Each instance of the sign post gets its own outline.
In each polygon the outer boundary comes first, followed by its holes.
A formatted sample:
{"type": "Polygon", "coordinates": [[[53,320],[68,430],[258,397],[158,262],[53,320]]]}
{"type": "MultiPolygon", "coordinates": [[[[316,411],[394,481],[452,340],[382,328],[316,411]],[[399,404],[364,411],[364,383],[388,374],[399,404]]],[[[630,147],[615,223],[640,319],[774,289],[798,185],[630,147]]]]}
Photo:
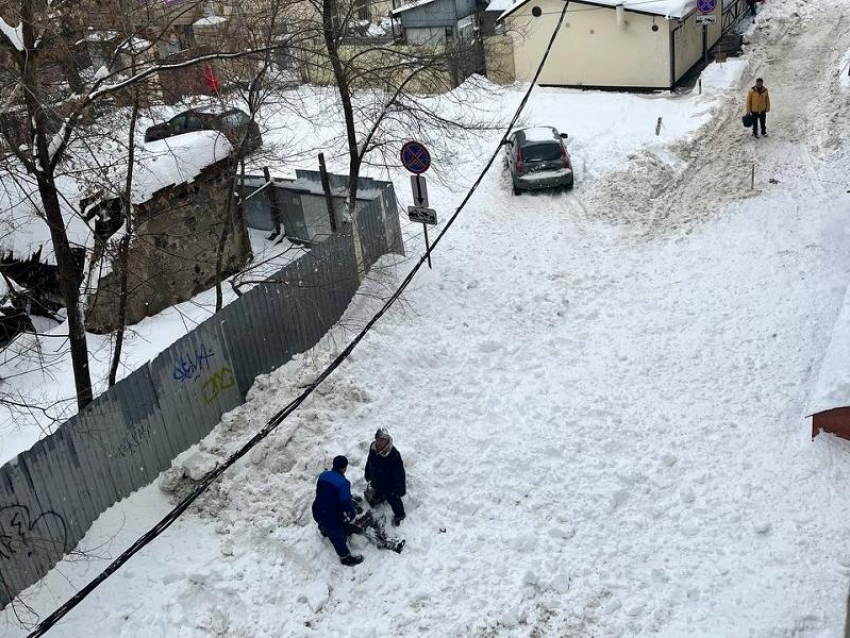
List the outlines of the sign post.
{"type": "Polygon", "coordinates": [[[422,174],[430,168],[431,160],[429,151],[421,142],[411,141],[404,144],[401,150],[401,162],[407,170],[415,174],[411,176],[411,183],[414,205],[408,207],[408,215],[410,220],[414,222],[421,222],[423,226],[428,266],[432,268],[430,253],[430,247],[427,226],[437,224],[437,216],[435,210],[428,208],[428,200],[427,183],[422,174]]]}
{"type": "Polygon", "coordinates": [[[708,38],[707,34],[708,24],[715,22],[717,18],[713,14],[716,8],[717,0],[697,0],[697,8],[701,15],[697,16],[696,20],[702,27],[702,36],[703,58],[704,67],[708,65],[708,38]]]}

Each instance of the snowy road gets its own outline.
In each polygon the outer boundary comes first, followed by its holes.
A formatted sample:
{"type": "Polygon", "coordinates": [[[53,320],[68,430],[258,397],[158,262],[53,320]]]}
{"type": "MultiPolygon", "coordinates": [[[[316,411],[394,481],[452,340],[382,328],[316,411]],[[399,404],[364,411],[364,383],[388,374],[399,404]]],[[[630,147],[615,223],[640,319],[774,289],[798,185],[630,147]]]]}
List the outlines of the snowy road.
{"type": "MultiPolygon", "coordinates": [[[[412,291],[305,407],[204,498],[200,506],[68,617],[57,636],[91,636],[94,617],[106,635],[118,637],[443,636],[491,637],[684,636],[825,638],[841,633],[848,581],[850,522],[845,495],[850,447],[826,436],[810,442],[804,412],[811,382],[845,291],[850,264],[846,175],[850,166],[848,102],[834,97],[838,61],[850,47],[842,10],[822,2],[807,8],[804,21],[779,19],[754,37],[753,72],[764,77],[773,99],[768,139],[752,140],[740,126],[743,95],[695,139],[659,154],[637,153],[626,167],[573,193],[511,196],[506,173],[496,170],[434,256],[435,270],[417,278],[412,291]],[[316,471],[334,453],[348,453],[361,486],[367,443],[377,427],[388,427],[408,465],[409,488],[406,550],[400,556],[361,546],[367,561],[353,570],[340,566],[309,520],[316,471]],[[756,188],[750,189],[751,164],[756,163],[756,188]]],[[[207,451],[225,455],[298,390],[291,379],[308,380],[330,356],[320,348],[258,382],[247,405],[231,415],[206,444],[207,451]]],[[[149,518],[167,506],[153,487],[133,498],[149,518]]],[[[349,326],[362,322],[377,301],[364,295],[346,318],[349,326]]],[[[325,345],[330,352],[347,334],[340,329],[325,345]]],[[[388,281],[369,284],[379,297],[388,281]]],[[[127,519],[128,534],[144,522],[127,519]]]]}

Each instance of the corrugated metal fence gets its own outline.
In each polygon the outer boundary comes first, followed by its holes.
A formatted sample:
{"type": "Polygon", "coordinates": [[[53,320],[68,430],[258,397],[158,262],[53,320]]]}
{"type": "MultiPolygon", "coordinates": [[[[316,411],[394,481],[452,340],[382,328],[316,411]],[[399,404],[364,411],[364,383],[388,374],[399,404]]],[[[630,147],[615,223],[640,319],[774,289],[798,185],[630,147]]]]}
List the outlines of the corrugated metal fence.
{"type": "Polygon", "coordinates": [[[382,185],[379,196],[359,205],[355,227],[345,223],[341,231],[315,244],[309,252],[214,315],[154,359],[98,397],[91,405],[0,469],[0,606],[5,606],[21,591],[38,580],[80,541],[95,519],[113,504],[154,480],[160,472],[169,467],[173,458],[208,434],[224,413],[242,403],[256,376],[275,370],[294,355],[310,349],[344,313],[368,268],[384,253],[404,253],[392,185],[368,181],[370,186],[382,185]]]}

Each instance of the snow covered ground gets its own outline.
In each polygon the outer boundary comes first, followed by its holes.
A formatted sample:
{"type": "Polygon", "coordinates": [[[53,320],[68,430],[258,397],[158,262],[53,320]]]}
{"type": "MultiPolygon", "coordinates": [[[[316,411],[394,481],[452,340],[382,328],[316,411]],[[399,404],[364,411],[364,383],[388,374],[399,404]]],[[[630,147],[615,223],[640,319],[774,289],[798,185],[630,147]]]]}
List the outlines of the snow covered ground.
{"type": "MultiPolygon", "coordinates": [[[[570,134],[569,145],[579,184],[590,182],[610,171],[637,149],[656,149],[661,155],[670,142],[691,136],[734,91],[747,62],[736,60],[710,69],[704,84],[704,94],[671,97],[662,94],[645,96],[545,89],[537,89],[521,123],[553,125],[570,134]],[[662,117],[660,134],[656,136],[657,118],[662,117]]],[[[0,405],[0,463],[15,456],[76,411],[65,325],[49,324],[44,330],[49,336],[38,339],[23,334],[0,358],[0,370],[6,396],[18,404],[51,406],[49,412],[58,422],[39,412],[0,405]]],[[[294,177],[295,168],[317,169],[314,149],[343,135],[342,117],[333,117],[333,89],[326,87],[303,87],[294,97],[263,110],[264,151],[254,157],[247,171],[257,173],[267,164],[277,176],[294,177]],[[295,113],[291,103],[300,105],[295,113]]],[[[119,379],[155,356],[213,311],[215,292],[208,292],[131,328],[119,379]]],[[[501,131],[489,130],[442,142],[452,153],[440,156],[429,176],[433,200],[443,212],[451,209],[480,166],[482,153],[497,143],[501,131]]],[[[451,99],[433,98],[433,108],[458,119],[473,117],[482,122],[505,125],[521,99],[523,87],[501,88],[484,81],[461,87],[451,99]]],[[[105,390],[113,343],[108,336],[89,335],[93,380],[98,392],[105,390]]],[[[12,233],[18,250],[31,249],[47,240],[46,227],[40,220],[28,226],[29,234],[12,233]]],[[[400,168],[388,174],[372,169],[372,177],[394,180],[401,204],[412,204],[407,174],[400,168]]],[[[139,145],[147,126],[170,117],[185,106],[163,107],[143,116],[137,127],[139,145]]],[[[91,163],[112,166],[120,156],[122,145],[116,140],[102,158],[90,159],[91,163]]],[[[329,171],[347,172],[347,159],[328,153],[329,171]]],[[[85,245],[90,229],[77,217],[73,217],[77,240],[85,245]]],[[[76,202],[78,184],[68,182],[68,202],[76,202]]],[[[407,232],[414,242],[420,241],[421,226],[407,232]]],[[[122,136],[120,113],[110,125],[122,136]]],[[[232,290],[225,285],[226,302],[234,298],[232,290]]],[[[295,248],[287,254],[287,259],[302,253],[295,248]]]]}
{"type": "MultiPolygon", "coordinates": [[[[771,91],[770,138],[754,140],[741,127],[744,92],[672,99],[540,90],[525,119],[569,132],[578,179],[576,192],[512,196],[505,170],[494,170],[434,255],[434,270],[421,272],[403,300],[301,409],[207,493],[191,511],[90,596],[52,632],[58,636],[174,637],[429,636],[509,637],[664,636],[827,638],[841,635],[850,573],[850,516],[845,501],[850,445],[825,434],[810,442],[806,405],[846,292],[850,262],[849,105],[839,97],[839,70],[850,43],[845,4],[817,1],[770,5],[770,0],[751,33],[747,83],[758,73],[771,91]],[[315,477],[334,454],[346,453],[358,489],[369,440],[377,427],[388,427],[406,461],[409,479],[408,518],[400,529],[408,543],[400,556],[354,541],[367,560],[355,569],[342,567],[309,518],[315,477]],[[666,125],[658,139],[654,129],[658,115],[666,125]]],[[[198,447],[221,458],[234,450],[320,371],[354,327],[368,319],[393,272],[404,273],[409,263],[385,260],[338,328],[318,347],[256,382],[246,405],[236,410],[198,447]]],[[[78,549],[92,558],[67,560],[21,598],[39,616],[50,612],[170,508],[169,498],[154,484],[104,513],[78,549]]],[[[462,175],[431,183],[431,200],[445,220],[462,184],[471,180],[495,135],[457,153],[462,175]]],[[[25,636],[9,609],[0,636],[25,636]]],[[[407,227],[409,251],[420,248],[416,227],[407,227]]],[[[502,105],[507,112],[520,96],[509,89],[502,105]]],[[[392,174],[404,201],[404,176],[392,174]]]]}

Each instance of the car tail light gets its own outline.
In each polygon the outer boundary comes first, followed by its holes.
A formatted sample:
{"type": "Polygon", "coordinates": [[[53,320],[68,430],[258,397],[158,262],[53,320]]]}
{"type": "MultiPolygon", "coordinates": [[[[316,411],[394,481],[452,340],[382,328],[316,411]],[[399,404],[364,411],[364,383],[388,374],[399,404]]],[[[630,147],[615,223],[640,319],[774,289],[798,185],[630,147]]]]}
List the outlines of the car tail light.
{"type": "Polygon", "coordinates": [[[568,156],[565,147],[561,143],[560,148],[561,156],[564,168],[571,168],[568,156]]]}
{"type": "Polygon", "coordinates": [[[522,163],[521,150],[517,149],[515,158],[516,168],[518,172],[522,170],[522,163]]]}

